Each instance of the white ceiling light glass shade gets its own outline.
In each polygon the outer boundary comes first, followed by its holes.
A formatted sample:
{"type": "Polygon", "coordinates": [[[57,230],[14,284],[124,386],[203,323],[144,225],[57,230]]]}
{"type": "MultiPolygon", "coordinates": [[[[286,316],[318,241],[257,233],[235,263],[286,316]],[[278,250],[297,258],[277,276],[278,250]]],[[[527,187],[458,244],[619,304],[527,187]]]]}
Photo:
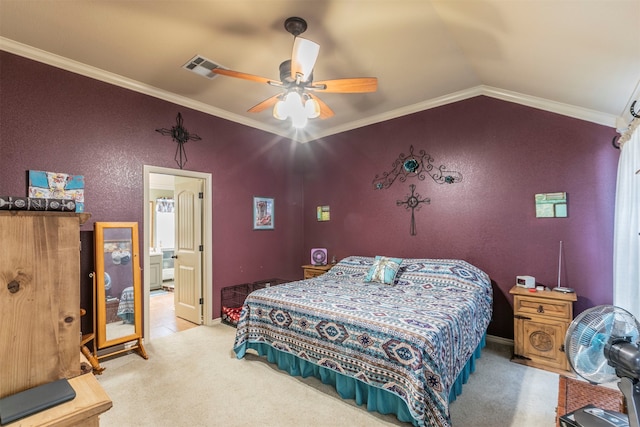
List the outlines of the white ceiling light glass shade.
{"type": "Polygon", "coordinates": [[[281,120],[285,120],[288,116],[285,105],[285,101],[281,98],[275,105],[273,111],[273,116],[277,119],[281,120]]]}
{"type": "Polygon", "coordinates": [[[314,99],[310,97],[308,97],[304,105],[306,116],[311,119],[319,117],[320,113],[320,106],[318,102],[314,99]]]}
{"type": "Polygon", "coordinates": [[[273,116],[281,121],[291,117],[292,125],[296,128],[304,128],[310,118],[317,118],[320,114],[320,106],[318,102],[306,94],[301,95],[296,91],[290,91],[283,96],[275,105],[273,111],[273,116]]]}
{"type": "Polygon", "coordinates": [[[289,118],[294,116],[297,110],[303,109],[302,101],[299,94],[295,91],[291,91],[286,94],[280,101],[278,101],[274,107],[273,114],[275,118],[282,120],[289,118]]]}
{"type": "Polygon", "coordinates": [[[320,45],[312,41],[300,37],[296,37],[294,43],[292,55],[291,70],[291,74],[292,78],[296,79],[298,73],[302,76],[300,81],[307,81],[311,75],[317,59],[319,52],[320,45]]]}

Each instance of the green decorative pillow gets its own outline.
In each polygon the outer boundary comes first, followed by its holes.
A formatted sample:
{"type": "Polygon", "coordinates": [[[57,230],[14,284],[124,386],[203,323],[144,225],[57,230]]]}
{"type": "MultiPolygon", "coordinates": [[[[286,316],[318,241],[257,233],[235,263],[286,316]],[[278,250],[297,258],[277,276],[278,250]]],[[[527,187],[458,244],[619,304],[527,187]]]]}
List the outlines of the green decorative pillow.
{"type": "Polygon", "coordinates": [[[393,285],[397,273],[403,260],[400,258],[392,258],[381,256],[376,256],[373,264],[365,278],[365,282],[377,282],[390,285],[393,285]]]}

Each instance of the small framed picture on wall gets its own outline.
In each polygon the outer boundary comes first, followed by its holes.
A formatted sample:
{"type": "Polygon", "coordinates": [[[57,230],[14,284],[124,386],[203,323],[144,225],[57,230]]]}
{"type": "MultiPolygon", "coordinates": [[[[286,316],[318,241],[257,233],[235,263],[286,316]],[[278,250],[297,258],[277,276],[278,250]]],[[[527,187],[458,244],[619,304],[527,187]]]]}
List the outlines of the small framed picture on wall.
{"type": "Polygon", "coordinates": [[[258,197],[253,197],[253,230],[267,230],[274,229],[274,198],[258,197]]]}

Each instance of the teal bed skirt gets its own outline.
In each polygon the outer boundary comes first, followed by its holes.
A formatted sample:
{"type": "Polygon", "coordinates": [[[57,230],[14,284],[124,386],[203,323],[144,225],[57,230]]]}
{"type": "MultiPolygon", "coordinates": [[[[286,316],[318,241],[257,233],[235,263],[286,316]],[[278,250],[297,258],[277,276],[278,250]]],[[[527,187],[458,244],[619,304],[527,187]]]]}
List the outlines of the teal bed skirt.
{"type": "MultiPolygon", "coordinates": [[[[246,343],[234,349],[238,359],[242,359],[248,349],[253,349],[261,356],[265,356],[269,362],[277,365],[279,369],[283,370],[294,376],[308,377],[313,376],[319,379],[325,384],[332,385],[343,399],[354,399],[358,405],[366,404],[367,410],[378,412],[382,414],[395,414],[401,422],[410,422],[416,427],[424,425],[424,420],[417,420],[412,417],[406,404],[400,397],[390,391],[366,384],[355,378],[346,376],[328,368],[323,367],[297,357],[291,354],[276,349],[265,343],[246,343]]],[[[453,402],[462,392],[463,385],[467,383],[469,377],[475,370],[476,360],[481,357],[481,351],[486,344],[486,333],[458,376],[449,393],[449,403],[453,402]]]]}

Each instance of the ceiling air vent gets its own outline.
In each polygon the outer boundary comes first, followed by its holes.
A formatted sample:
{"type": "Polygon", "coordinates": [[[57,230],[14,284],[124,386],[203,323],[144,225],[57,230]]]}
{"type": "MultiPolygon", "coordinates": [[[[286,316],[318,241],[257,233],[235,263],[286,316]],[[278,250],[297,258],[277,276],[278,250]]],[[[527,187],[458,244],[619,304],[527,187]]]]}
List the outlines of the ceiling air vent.
{"type": "Polygon", "coordinates": [[[196,55],[183,66],[183,68],[210,79],[212,79],[218,76],[218,74],[213,73],[212,70],[218,68],[224,68],[210,60],[199,55],[196,55]]]}

